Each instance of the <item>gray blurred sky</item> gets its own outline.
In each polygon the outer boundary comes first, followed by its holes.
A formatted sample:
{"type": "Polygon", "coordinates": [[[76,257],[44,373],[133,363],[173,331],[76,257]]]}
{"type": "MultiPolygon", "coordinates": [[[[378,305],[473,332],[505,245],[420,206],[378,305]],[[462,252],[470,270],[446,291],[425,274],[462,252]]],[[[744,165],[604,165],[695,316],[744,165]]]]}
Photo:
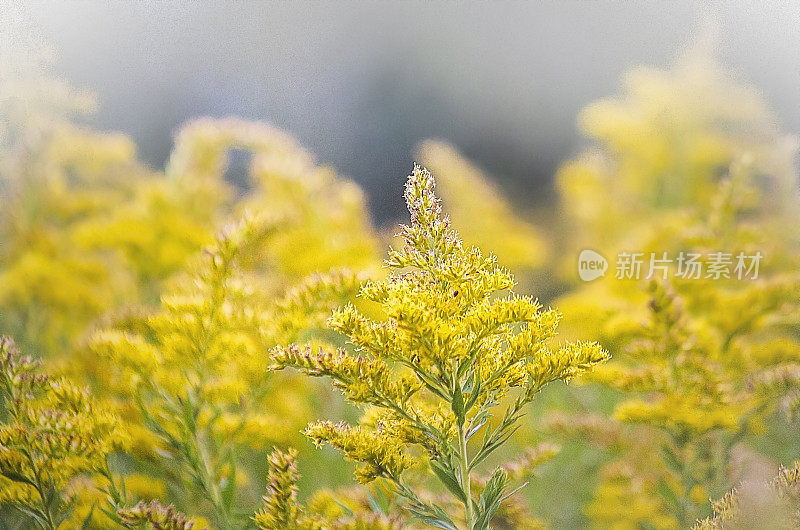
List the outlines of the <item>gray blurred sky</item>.
{"type": "Polygon", "coordinates": [[[239,117],[268,121],[294,134],[325,163],[330,163],[368,189],[379,221],[399,215],[401,184],[410,167],[414,144],[429,136],[446,137],[494,173],[514,196],[527,201],[547,196],[548,182],[560,162],[580,147],[574,119],[584,104],[616,91],[621,73],[635,64],[665,65],[688,40],[700,21],[711,15],[721,26],[723,60],[762,90],[789,132],[800,132],[800,3],[729,2],[717,4],[686,2],[385,2],[96,2],[13,3],[24,11],[59,53],[56,69],[77,85],[98,93],[101,103],[96,125],[132,134],[145,161],[160,168],[169,152],[173,132],[185,120],[202,115],[239,117]]]}

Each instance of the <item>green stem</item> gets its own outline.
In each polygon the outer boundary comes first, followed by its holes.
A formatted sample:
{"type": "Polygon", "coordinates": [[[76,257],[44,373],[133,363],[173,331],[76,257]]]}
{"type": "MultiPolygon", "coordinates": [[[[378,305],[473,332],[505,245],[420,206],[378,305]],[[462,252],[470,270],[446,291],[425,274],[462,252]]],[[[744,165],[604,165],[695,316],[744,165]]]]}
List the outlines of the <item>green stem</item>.
{"type": "Polygon", "coordinates": [[[474,518],[471,495],[470,474],[468,470],[468,460],[466,435],[464,425],[460,424],[458,427],[459,461],[463,489],[466,497],[465,510],[465,517],[467,530],[472,530],[474,523],[474,518]]]}
{"type": "Polygon", "coordinates": [[[694,525],[696,521],[696,508],[691,499],[691,491],[695,484],[692,474],[692,469],[694,462],[694,458],[690,463],[686,452],[690,450],[689,442],[684,441],[679,445],[680,457],[679,461],[681,465],[680,472],[680,476],[683,489],[683,495],[681,496],[678,517],[681,528],[688,528],[694,525]]]}
{"type": "Polygon", "coordinates": [[[195,441],[198,454],[200,457],[201,465],[199,470],[201,474],[208,498],[214,507],[216,513],[219,520],[220,527],[225,530],[233,528],[230,518],[230,514],[223,500],[219,484],[212,470],[212,466],[206,445],[197,433],[194,433],[195,441]]]}
{"type": "Polygon", "coordinates": [[[50,505],[51,500],[37,478],[36,483],[34,486],[40,497],[41,513],[44,525],[44,530],[57,530],[57,526],[52,515],[50,505]]]}

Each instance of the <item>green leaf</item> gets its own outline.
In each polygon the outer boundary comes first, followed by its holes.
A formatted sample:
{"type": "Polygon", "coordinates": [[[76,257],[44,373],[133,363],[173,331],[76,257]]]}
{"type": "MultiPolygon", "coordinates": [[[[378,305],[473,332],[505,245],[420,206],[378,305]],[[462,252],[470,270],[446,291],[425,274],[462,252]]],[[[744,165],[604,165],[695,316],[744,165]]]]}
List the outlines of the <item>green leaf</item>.
{"type": "Polygon", "coordinates": [[[492,475],[480,497],[478,508],[478,515],[473,526],[472,530],[488,530],[491,519],[496,513],[505,497],[503,496],[508,479],[506,472],[501,468],[497,468],[492,475]]]}
{"type": "Polygon", "coordinates": [[[422,369],[417,365],[410,363],[403,363],[412,368],[415,373],[422,381],[428,390],[444,400],[447,400],[447,398],[443,392],[439,388],[436,379],[429,375],[422,369]]]}
{"type": "Polygon", "coordinates": [[[471,439],[474,434],[481,429],[482,426],[486,424],[487,420],[488,419],[484,418],[477,425],[471,426],[469,430],[466,434],[466,438],[467,440],[471,439]]]}
{"type": "Polygon", "coordinates": [[[418,512],[411,508],[408,509],[413,514],[419,519],[430,526],[441,529],[446,530],[459,530],[454,525],[438,518],[437,517],[421,513],[418,512]]]}
{"type": "Polygon", "coordinates": [[[423,501],[412,491],[400,484],[398,493],[410,501],[410,506],[405,506],[414,516],[431,526],[445,530],[458,530],[455,524],[441,507],[433,505],[429,505],[423,501]]]}
{"type": "Polygon", "coordinates": [[[475,379],[476,373],[477,372],[472,372],[467,379],[462,387],[462,393],[468,393],[472,392],[473,384],[475,379]]]}
{"type": "Polygon", "coordinates": [[[88,514],[84,520],[83,521],[81,526],[81,530],[87,530],[90,528],[93,515],[95,508],[95,504],[92,504],[92,505],[88,514]]]}
{"type": "Polygon", "coordinates": [[[390,509],[390,503],[385,490],[384,489],[381,484],[376,484],[375,489],[375,501],[377,505],[378,509],[376,511],[380,513],[388,514],[390,509]]]}
{"type": "Polygon", "coordinates": [[[235,453],[232,449],[228,453],[227,461],[230,468],[230,473],[227,478],[227,482],[223,487],[221,493],[223,502],[226,508],[230,509],[234,500],[236,489],[236,478],[237,470],[235,453]]]}
{"type": "Polygon", "coordinates": [[[500,428],[493,434],[488,442],[484,441],[484,445],[468,466],[468,470],[471,471],[472,469],[486,458],[495,450],[504,444],[521,426],[515,426],[513,429],[504,431],[500,428]]]}
{"type": "Polygon", "coordinates": [[[467,498],[465,493],[456,477],[454,472],[434,460],[430,460],[430,466],[434,473],[449,491],[465,505],[467,502],[467,498]]]}
{"type": "Polygon", "coordinates": [[[487,445],[488,442],[492,434],[491,422],[487,422],[487,427],[485,431],[483,440],[482,444],[483,446],[487,445]]]}
{"type": "Polygon", "coordinates": [[[12,481],[17,482],[28,484],[32,486],[35,486],[33,482],[23,475],[10,470],[3,473],[2,476],[6,477],[12,481]]]}
{"type": "Polygon", "coordinates": [[[353,517],[355,515],[353,511],[348,507],[342,503],[334,499],[334,503],[341,509],[345,515],[349,517],[353,517]]]}
{"type": "Polygon", "coordinates": [[[469,412],[476,402],[480,392],[481,386],[481,381],[480,376],[476,371],[475,376],[474,384],[471,385],[470,394],[469,398],[465,406],[465,411],[469,412]]]}
{"type": "Polygon", "coordinates": [[[662,455],[663,453],[665,463],[669,466],[671,470],[678,472],[682,470],[683,466],[675,453],[668,447],[664,446],[662,449],[662,455]]]}
{"type": "Polygon", "coordinates": [[[681,507],[681,501],[677,495],[671,487],[662,479],[660,479],[657,486],[659,493],[666,499],[675,507],[681,507]]]}

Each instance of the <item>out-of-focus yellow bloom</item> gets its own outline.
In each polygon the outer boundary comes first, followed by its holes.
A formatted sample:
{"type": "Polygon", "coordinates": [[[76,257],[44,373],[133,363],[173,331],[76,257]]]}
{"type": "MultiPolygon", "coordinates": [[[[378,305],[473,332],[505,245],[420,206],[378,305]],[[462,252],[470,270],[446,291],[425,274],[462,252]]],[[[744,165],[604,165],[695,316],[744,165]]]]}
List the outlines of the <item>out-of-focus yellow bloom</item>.
{"type": "Polygon", "coordinates": [[[592,519],[593,527],[600,529],[635,530],[647,525],[660,530],[677,530],[681,526],[662,503],[657,493],[657,480],[650,477],[644,477],[624,462],[616,462],[604,468],[600,483],[593,499],[586,507],[586,512],[592,519]]]}
{"type": "Polygon", "coordinates": [[[578,158],[564,165],[556,177],[564,202],[564,210],[573,220],[575,248],[617,249],[611,246],[641,223],[649,223],[661,214],[707,202],[716,194],[718,178],[731,164],[745,154],[752,157],[755,171],[769,178],[766,202],[769,208],[794,208],[794,155],[796,142],[780,135],[774,119],[756,90],[734,82],[704,49],[693,49],[668,69],[637,68],[625,75],[623,95],[596,102],[584,109],[579,119],[581,129],[594,145],[578,158]]]}
{"type": "Polygon", "coordinates": [[[223,183],[230,152],[237,150],[248,154],[246,193],[232,208],[238,216],[248,212],[266,212],[285,223],[282,230],[273,234],[267,245],[253,249],[250,264],[269,267],[293,281],[312,273],[345,267],[361,271],[375,268],[377,260],[377,241],[370,223],[363,192],[353,183],[337,176],[333,170],[315,165],[313,157],[290,136],[266,124],[232,119],[220,120],[202,119],[187,123],[179,133],[166,172],[168,176],[180,181],[185,189],[181,194],[193,197],[192,192],[204,194],[205,199],[192,198],[192,203],[219,205],[217,188],[223,183]]]}

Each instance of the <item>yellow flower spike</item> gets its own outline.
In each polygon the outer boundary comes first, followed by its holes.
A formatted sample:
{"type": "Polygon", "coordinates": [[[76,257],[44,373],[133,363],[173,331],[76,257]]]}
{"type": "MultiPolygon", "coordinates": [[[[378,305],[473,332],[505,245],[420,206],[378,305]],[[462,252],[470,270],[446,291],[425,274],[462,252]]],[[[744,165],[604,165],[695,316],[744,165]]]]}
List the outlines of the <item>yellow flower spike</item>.
{"type": "Polygon", "coordinates": [[[481,171],[464,158],[454,147],[440,141],[430,140],[421,144],[417,151],[421,163],[437,175],[438,188],[453,221],[458,227],[466,242],[489,250],[518,275],[526,278],[545,263],[549,256],[549,250],[543,236],[531,225],[519,220],[506,200],[481,171]]]}
{"type": "MultiPolygon", "coordinates": [[[[297,456],[297,450],[291,449],[287,453],[276,449],[269,457],[269,480],[267,488],[267,493],[263,498],[263,506],[252,518],[257,528],[264,530],[270,530],[278,528],[296,530],[321,530],[329,528],[342,528],[338,526],[333,526],[321,517],[308,513],[300,504],[297,497],[299,475],[296,462],[297,456]]],[[[335,517],[330,520],[335,521],[335,517]]]]}
{"type": "Polygon", "coordinates": [[[198,524],[198,520],[189,517],[175,510],[174,505],[164,506],[157,500],[153,500],[149,503],[141,502],[134,506],[129,508],[120,508],[117,513],[123,523],[128,526],[139,526],[147,524],[155,528],[167,530],[198,530],[208,528],[202,524],[198,524]]]}

